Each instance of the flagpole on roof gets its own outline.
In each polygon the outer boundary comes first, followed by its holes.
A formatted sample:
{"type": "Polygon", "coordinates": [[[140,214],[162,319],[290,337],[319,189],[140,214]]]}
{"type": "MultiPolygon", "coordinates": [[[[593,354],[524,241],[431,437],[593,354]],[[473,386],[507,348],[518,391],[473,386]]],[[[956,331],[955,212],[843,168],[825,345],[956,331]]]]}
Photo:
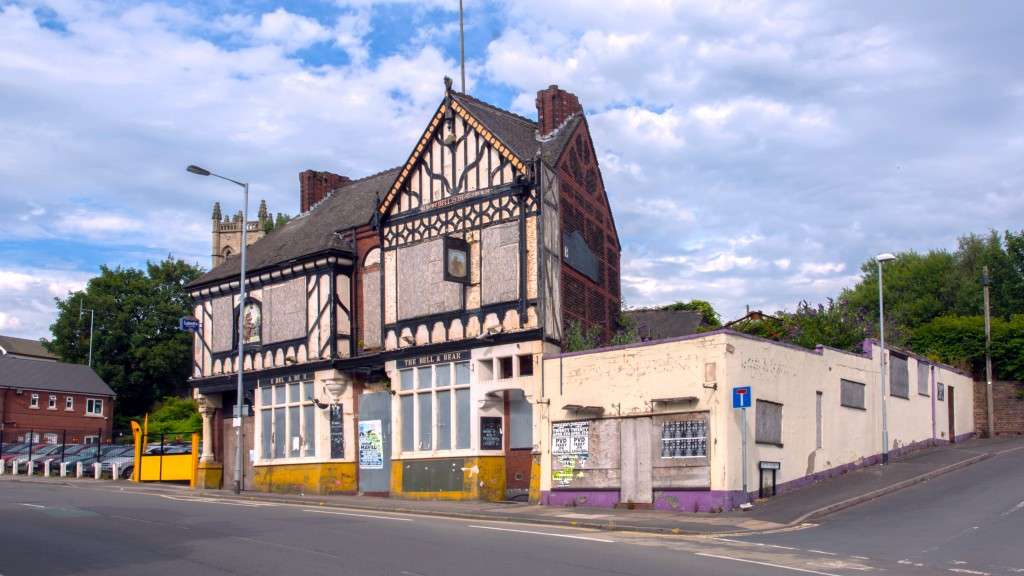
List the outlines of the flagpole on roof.
{"type": "Polygon", "coordinates": [[[463,7],[463,0],[460,0],[459,5],[460,42],[460,55],[461,77],[461,92],[465,93],[465,59],[464,36],[463,7]]]}

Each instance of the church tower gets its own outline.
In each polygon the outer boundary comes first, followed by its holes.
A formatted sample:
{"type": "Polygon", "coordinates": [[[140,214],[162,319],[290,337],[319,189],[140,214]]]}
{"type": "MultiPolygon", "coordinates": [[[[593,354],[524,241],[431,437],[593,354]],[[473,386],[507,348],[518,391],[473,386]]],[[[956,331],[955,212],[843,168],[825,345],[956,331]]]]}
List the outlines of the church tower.
{"type": "MultiPolygon", "coordinates": [[[[231,217],[224,216],[219,202],[214,202],[211,220],[212,242],[211,268],[218,266],[228,257],[238,253],[241,246],[241,237],[243,216],[241,210],[231,217]]],[[[247,222],[247,241],[250,246],[266,234],[266,224],[270,222],[271,216],[265,200],[261,200],[258,211],[257,220],[247,222]]]]}

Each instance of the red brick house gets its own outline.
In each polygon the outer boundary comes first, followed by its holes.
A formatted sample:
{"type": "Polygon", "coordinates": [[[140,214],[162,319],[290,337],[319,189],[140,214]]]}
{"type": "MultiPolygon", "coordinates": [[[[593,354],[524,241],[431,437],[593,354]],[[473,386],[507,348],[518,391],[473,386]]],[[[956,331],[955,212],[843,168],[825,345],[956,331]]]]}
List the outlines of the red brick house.
{"type": "Polygon", "coordinates": [[[115,393],[92,369],[84,365],[6,356],[0,356],[0,429],[4,442],[24,441],[30,432],[37,442],[91,442],[102,436],[104,442],[110,437],[115,393]]]}

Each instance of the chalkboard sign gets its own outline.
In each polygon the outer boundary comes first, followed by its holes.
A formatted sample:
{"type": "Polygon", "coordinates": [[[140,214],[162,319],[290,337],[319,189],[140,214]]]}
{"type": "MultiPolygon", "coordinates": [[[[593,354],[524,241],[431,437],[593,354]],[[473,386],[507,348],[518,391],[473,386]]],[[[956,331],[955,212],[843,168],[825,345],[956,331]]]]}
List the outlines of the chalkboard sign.
{"type": "Polygon", "coordinates": [[[503,429],[501,417],[480,417],[480,449],[485,450],[501,450],[503,447],[503,429]]]}
{"type": "Polygon", "coordinates": [[[343,408],[341,404],[330,405],[330,443],[331,459],[337,459],[344,458],[343,412],[343,408]]]}

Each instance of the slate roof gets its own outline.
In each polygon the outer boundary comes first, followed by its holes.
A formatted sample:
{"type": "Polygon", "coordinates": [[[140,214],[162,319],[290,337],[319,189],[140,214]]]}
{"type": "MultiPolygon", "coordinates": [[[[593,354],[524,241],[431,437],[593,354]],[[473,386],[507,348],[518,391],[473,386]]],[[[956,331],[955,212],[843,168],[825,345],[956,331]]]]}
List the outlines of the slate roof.
{"type": "Polygon", "coordinates": [[[702,319],[701,312],[686,310],[628,310],[623,313],[635,322],[638,335],[643,341],[660,339],[690,335],[696,333],[700,327],[702,319]]]}
{"type": "Polygon", "coordinates": [[[10,355],[27,356],[43,359],[57,359],[57,356],[51,353],[45,349],[40,341],[0,335],[0,356],[10,354],[10,355]]]}
{"type": "Polygon", "coordinates": [[[540,153],[545,162],[553,166],[570,140],[575,127],[582,119],[582,115],[574,115],[556,132],[543,140],[538,138],[538,123],[530,119],[492,105],[460,92],[452,92],[452,97],[489,130],[523,161],[533,160],[540,153]]]}
{"type": "MultiPolygon", "coordinates": [[[[333,231],[355,227],[368,223],[376,206],[375,202],[378,192],[383,199],[400,172],[401,166],[343,185],[308,212],[293,219],[280,229],[276,229],[247,248],[247,267],[249,271],[255,271],[310,254],[332,249],[352,250],[350,238],[340,239],[333,231]]],[[[582,115],[574,115],[558,130],[547,138],[539,139],[537,133],[537,122],[506,110],[501,109],[466,94],[453,91],[451,96],[524,162],[539,156],[552,167],[561,155],[578,123],[582,121],[582,115]]],[[[232,255],[219,265],[189,284],[190,288],[234,278],[239,274],[239,255],[232,255]]]]}
{"type": "MultiPolygon", "coordinates": [[[[330,250],[354,251],[350,237],[339,237],[334,231],[351,229],[368,223],[376,207],[376,197],[386,193],[398,174],[399,168],[394,168],[348,183],[337,189],[307,212],[296,217],[280,228],[274,230],[247,248],[247,270],[252,272],[307,255],[330,250]]],[[[240,255],[234,255],[189,284],[189,288],[237,277],[240,270],[239,261],[240,255]]]]}
{"type": "Polygon", "coordinates": [[[115,396],[114,391],[87,365],[45,361],[7,356],[0,356],[0,388],[15,388],[53,392],[61,392],[102,396],[115,396]]]}

